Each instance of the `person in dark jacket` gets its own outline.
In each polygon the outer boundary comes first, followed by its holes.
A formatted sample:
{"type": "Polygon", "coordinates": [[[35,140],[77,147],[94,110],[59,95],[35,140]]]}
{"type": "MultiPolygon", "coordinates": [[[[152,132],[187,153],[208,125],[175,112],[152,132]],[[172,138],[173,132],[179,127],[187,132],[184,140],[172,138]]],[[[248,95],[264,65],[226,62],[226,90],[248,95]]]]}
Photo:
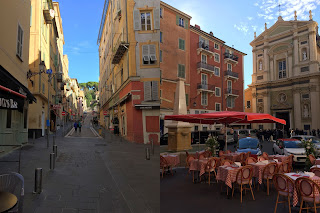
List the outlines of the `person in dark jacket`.
{"type": "Polygon", "coordinates": [[[77,132],[78,123],[75,121],[74,124],[75,132],[77,132]]]}

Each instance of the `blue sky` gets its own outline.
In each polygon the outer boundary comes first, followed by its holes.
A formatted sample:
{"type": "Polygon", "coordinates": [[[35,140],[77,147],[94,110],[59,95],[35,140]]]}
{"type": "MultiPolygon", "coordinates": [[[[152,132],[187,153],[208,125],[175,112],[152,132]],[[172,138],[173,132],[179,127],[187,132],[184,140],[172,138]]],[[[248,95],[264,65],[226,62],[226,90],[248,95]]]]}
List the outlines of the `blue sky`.
{"type": "Polygon", "coordinates": [[[60,8],[65,41],[64,50],[64,54],[67,54],[69,58],[69,76],[72,78],[77,78],[79,83],[91,81],[99,81],[99,64],[97,40],[104,3],[104,0],[85,1],[83,0],[58,0],[60,8]]]}
{"type": "Polygon", "coordinates": [[[320,0],[235,0],[230,0],[226,1],[218,0],[163,0],[168,4],[192,16],[191,23],[192,25],[196,24],[200,25],[201,29],[207,32],[212,31],[215,36],[225,41],[227,45],[232,46],[248,55],[244,57],[245,89],[252,81],[251,75],[252,73],[252,48],[249,43],[254,39],[254,32],[257,31],[257,36],[261,34],[264,30],[265,23],[267,23],[267,27],[270,28],[276,21],[279,15],[279,1],[281,6],[280,8],[281,14],[284,20],[294,20],[294,11],[297,11],[298,20],[309,20],[309,10],[312,10],[313,20],[320,23],[319,12],[320,0]]]}

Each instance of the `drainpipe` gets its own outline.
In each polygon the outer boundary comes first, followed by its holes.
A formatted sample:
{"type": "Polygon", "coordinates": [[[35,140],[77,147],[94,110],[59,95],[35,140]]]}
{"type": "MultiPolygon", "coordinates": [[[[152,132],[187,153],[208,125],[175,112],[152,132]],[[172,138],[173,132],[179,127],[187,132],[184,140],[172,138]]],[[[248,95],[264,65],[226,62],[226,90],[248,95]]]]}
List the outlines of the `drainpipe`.
{"type": "MultiPolygon", "coordinates": [[[[127,0],[125,0],[125,4],[126,18],[126,37],[127,43],[129,43],[128,36],[128,23],[127,8],[127,0]]],[[[127,51],[127,73],[128,71],[127,80],[129,77],[129,48],[127,51]]],[[[129,47],[130,49],[130,44],[129,47]]]]}
{"type": "Polygon", "coordinates": [[[221,108],[223,112],[224,110],[224,95],[225,97],[224,90],[224,78],[223,74],[222,65],[223,64],[222,61],[223,57],[222,50],[224,46],[224,45],[223,43],[221,47],[221,51],[220,66],[220,74],[222,83],[221,90],[221,108]]]}

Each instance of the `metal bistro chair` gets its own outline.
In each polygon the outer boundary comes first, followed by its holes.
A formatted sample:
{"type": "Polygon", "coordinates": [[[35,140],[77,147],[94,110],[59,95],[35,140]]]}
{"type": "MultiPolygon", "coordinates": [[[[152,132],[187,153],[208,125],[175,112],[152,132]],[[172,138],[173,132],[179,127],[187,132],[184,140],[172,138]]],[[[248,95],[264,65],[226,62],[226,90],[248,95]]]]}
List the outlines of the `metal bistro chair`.
{"type": "MultiPolygon", "coordinates": [[[[162,177],[163,179],[163,175],[166,168],[169,169],[169,166],[166,160],[163,156],[160,155],[160,169],[162,169],[162,177]]],[[[173,176],[172,170],[172,166],[171,169],[171,173],[173,176]]]]}
{"type": "Polygon", "coordinates": [[[279,165],[278,166],[277,173],[283,174],[284,173],[290,173],[292,170],[289,160],[287,160],[283,162],[279,165]]]}
{"type": "Polygon", "coordinates": [[[316,159],[314,155],[312,154],[311,154],[308,156],[310,161],[312,165],[315,165],[316,159]]]}
{"type": "Polygon", "coordinates": [[[289,208],[289,212],[291,213],[291,207],[290,200],[292,196],[293,198],[293,193],[295,185],[293,180],[287,176],[282,174],[275,174],[273,177],[273,182],[276,189],[278,193],[277,196],[274,213],[276,213],[278,203],[286,203],[286,201],[285,200],[281,201],[279,201],[279,196],[282,196],[287,198],[289,208]]]}
{"type": "Polygon", "coordinates": [[[300,178],[298,178],[295,182],[297,191],[299,192],[300,198],[300,209],[299,213],[304,209],[307,209],[307,211],[310,209],[314,209],[315,213],[318,211],[316,209],[320,207],[315,205],[320,203],[320,195],[315,195],[316,189],[319,193],[320,191],[320,187],[313,181],[309,178],[303,177],[300,178]],[[313,206],[308,207],[310,206],[303,207],[303,202],[309,203],[313,203],[313,206]]]}
{"type": "Polygon", "coordinates": [[[221,156],[225,154],[225,152],[221,150],[220,150],[219,153],[219,157],[223,157],[221,156]]]}
{"type": "Polygon", "coordinates": [[[22,213],[23,211],[24,190],[24,179],[22,175],[18,173],[12,172],[8,174],[6,174],[0,175],[0,190],[3,191],[9,192],[13,194],[17,197],[18,201],[17,205],[11,210],[10,209],[9,213],[22,213]]]}
{"type": "MultiPolygon", "coordinates": [[[[239,185],[241,197],[241,204],[242,202],[242,191],[245,190],[245,191],[250,189],[253,199],[254,200],[255,200],[254,195],[252,189],[252,183],[253,170],[252,166],[248,165],[249,166],[245,166],[239,169],[236,176],[236,181],[235,183],[239,185]],[[249,188],[245,187],[242,186],[245,185],[249,185],[249,188]]],[[[235,186],[233,186],[232,192],[232,196],[233,198],[235,186]]]]}
{"type": "Polygon", "coordinates": [[[317,176],[320,177],[320,168],[312,168],[310,171],[314,173],[316,177],[317,176]]]}
{"type": "Polygon", "coordinates": [[[211,172],[213,172],[215,179],[217,175],[216,173],[216,169],[219,159],[215,158],[211,158],[206,165],[205,170],[206,173],[208,173],[208,182],[210,186],[210,182],[211,172]]]}

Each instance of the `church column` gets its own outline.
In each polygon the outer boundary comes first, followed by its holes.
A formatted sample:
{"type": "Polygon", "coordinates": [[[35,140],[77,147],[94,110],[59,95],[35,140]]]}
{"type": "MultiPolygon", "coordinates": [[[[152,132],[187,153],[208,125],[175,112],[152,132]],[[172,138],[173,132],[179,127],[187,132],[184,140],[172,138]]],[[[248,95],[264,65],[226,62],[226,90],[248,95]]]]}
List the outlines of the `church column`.
{"type": "MultiPolygon", "coordinates": [[[[270,92],[266,91],[261,94],[263,94],[264,108],[264,113],[271,114],[271,96],[270,92]]],[[[272,129],[270,128],[272,128],[272,124],[264,124],[264,128],[272,129]]]]}
{"type": "Polygon", "coordinates": [[[271,75],[269,65],[270,65],[269,62],[269,57],[268,53],[269,49],[268,42],[265,42],[264,55],[264,71],[267,71],[267,76],[266,76],[267,78],[263,80],[268,81],[272,80],[271,79],[271,75]]]}
{"type": "Polygon", "coordinates": [[[273,57],[270,57],[270,68],[269,66],[270,73],[269,71],[270,75],[270,80],[273,81],[275,80],[275,76],[274,71],[275,73],[274,68],[274,62],[273,57]]]}
{"type": "Polygon", "coordinates": [[[309,29],[309,40],[310,56],[310,61],[316,61],[317,59],[316,46],[317,48],[316,39],[316,34],[314,26],[313,25],[311,29],[309,29]]]}
{"type": "Polygon", "coordinates": [[[288,70],[287,77],[292,77],[294,76],[293,71],[293,61],[292,54],[292,50],[289,50],[288,55],[288,63],[287,68],[288,70]]]}
{"type": "Polygon", "coordinates": [[[295,76],[299,74],[297,64],[298,66],[299,60],[299,55],[298,40],[297,32],[294,32],[293,40],[294,38],[293,45],[293,50],[294,60],[293,73],[292,71],[293,75],[291,76],[295,76]]]}
{"type": "Polygon", "coordinates": [[[300,91],[297,89],[293,89],[293,102],[294,118],[294,122],[293,127],[295,128],[302,129],[301,118],[301,104],[300,97],[301,99],[300,91]]]}
{"type": "MultiPolygon", "coordinates": [[[[252,104],[251,102],[252,111],[253,113],[257,113],[257,96],[256,89],[254,86],[252,89],[252,104]]],[[[252,124],[252,128],[257,129],[258,129],[258,125],[256,124],[252,124]]]]}
{"type": "Polygon", "coordinates": [[[255,83],[256,81],[257,68],[256,61],[256,51],[254,50],[252,51],[253,61],[253,69],[252,82],[255,83]]]}

